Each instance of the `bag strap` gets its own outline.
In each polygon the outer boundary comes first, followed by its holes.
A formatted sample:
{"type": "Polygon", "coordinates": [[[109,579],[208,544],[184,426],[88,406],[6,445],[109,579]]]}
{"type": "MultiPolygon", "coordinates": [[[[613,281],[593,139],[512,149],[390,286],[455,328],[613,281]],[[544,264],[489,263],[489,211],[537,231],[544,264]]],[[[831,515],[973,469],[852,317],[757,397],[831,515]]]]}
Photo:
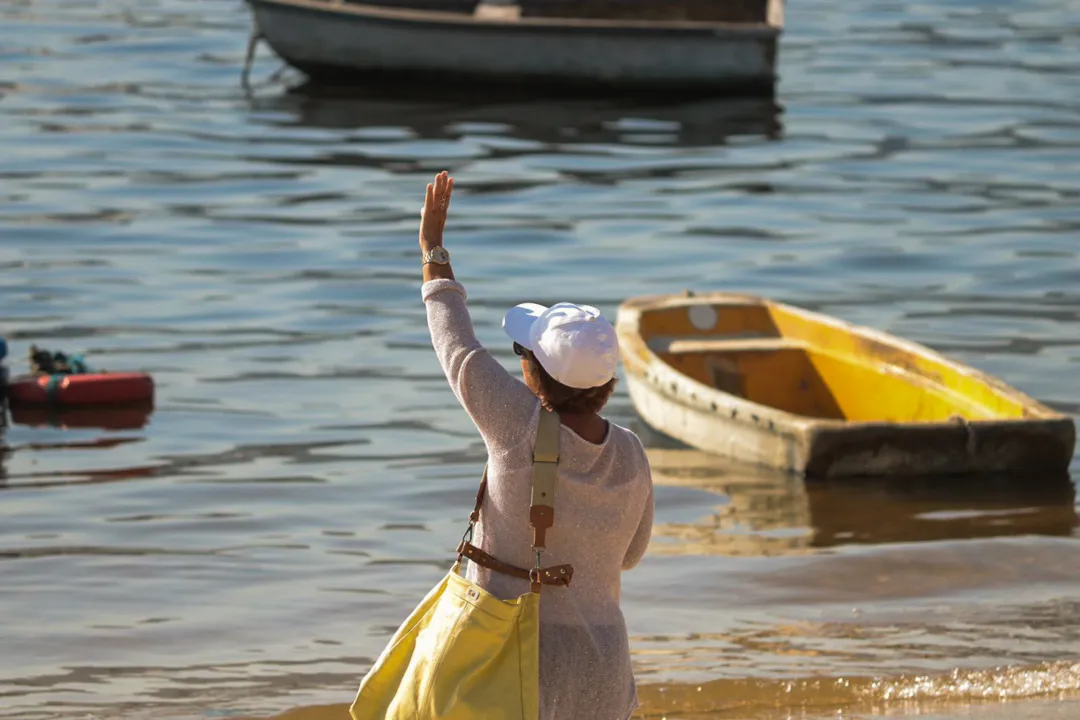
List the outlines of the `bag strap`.
{"type": "MultiPolygon", "coordinates": [[[[465,542],[459,549],[459,558],[463,556],[477,565],[501,574],[528,580],[535,584],[546,585],[568,586],[572,580],[573,572],[573,566],[568,564],[530,570],[505,563],[470,543],[465,542]],[[534,578],[534,572],[539,576],[534,578]]],[[[539,592],[539,588],[533,587],[533,592],[539,592]]]]}
{"type": "Polygon", "coordinates": [[[480,513],[485,496],[487,487],[488,475],[488,464],[485,462],[482,478],[476,497],[475,507],[469,517],[469,531],[479,521],[480,513]]]}
{"type": "Polygon", "coordinates": [[[473,529],[480,518],[480,513],[486,493],[489,465],[485,465],[474,508],[469,518],[469,525],[458,548],[458,562],[464,556],[476,564],[496,572],[530,580],[533,592],[539,592],[541,585],[548,584],[568,586],[572,578],[573,566],[563,565],[546,568],[540,568],[540,554],[546,547],[546,533],[554,524],[555,491],[558,478],[560,420],[558,414],[541,408],[533,454],[532,491],[529,517],[533,532],[533,549],[536,554],[536,565],[531,571],[504,563],[470,543],[473,529]]]}
{"type": "Polygon", "coordinates": [[[558,414],[542,408],[539,417],[536,441],[533,454],[532,494],[530,512],[530,523],[533,529],[533,550],[546,549],[546,531],[554,525],[554,508],[556,487],[558,476],[560,420],[558,414]]]}

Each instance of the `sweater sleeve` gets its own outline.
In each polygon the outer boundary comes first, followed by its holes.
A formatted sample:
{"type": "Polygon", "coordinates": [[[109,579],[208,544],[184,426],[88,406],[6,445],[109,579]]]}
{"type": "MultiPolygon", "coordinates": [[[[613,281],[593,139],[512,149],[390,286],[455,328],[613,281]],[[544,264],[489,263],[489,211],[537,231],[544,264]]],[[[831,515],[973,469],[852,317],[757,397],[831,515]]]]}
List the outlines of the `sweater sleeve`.
{"type": "Polygon", "coordinates": [[[480,343],[476,337],[467,307],[464,286],[452,280],[436,279],[422,285],[422,296],[426,305],[429,329],[436,354],[453,392],[476,426],[490,449],[508,448],[521,442],[527,437],[539,400],[525,384],[511,375],[480,343]]]}
{"type": "Polygon", "coordinates": [[[622,570],[630,570],[638,564],[644,555],[651,539],[654,517],[654,494],[651,471],[646,454],[642,447],[641,452],[643,459],[643,471],[648,489],[647,496],[638,526],[626,550],[622,564],[622,570]]]}

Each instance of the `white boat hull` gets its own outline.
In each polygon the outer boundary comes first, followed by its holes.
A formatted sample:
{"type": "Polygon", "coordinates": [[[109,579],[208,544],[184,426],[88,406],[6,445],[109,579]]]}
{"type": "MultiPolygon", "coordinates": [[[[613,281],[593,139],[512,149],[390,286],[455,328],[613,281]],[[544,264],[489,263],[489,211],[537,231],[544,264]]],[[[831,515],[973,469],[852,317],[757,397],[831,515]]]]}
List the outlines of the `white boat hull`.
{"type": "Polygon", "coordinates": [[[453,77],[470,77],[524,83],[535,81],[576,84],[723,87],[771,87],[774,82],[778,28],[766,24],[734,25],[679,22],[604,21],[525,18],[518,20],[479,20],[464,14],[417,11],[309,0],[250,0],[258,32],[282,59],[309,74],[411,74],[431,82],[453,77]]]}

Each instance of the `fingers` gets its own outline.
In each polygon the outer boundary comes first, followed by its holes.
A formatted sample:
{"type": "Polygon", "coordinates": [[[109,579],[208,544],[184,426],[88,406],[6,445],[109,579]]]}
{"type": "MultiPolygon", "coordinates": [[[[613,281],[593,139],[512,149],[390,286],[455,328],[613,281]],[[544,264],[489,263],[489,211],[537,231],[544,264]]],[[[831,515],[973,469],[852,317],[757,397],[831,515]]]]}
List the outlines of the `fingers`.
{"type": "Polygon", "coordinates": [[[444,197],[442,202],[442,206],[444,214],[443,219],[444,225],[446,221],[446,216],[445,214],[449,207],[451,201],[454,183],[454,179],[448,177],[446,185],[444,197]]]}
{"type": "Polygon", "coordinates": [[[424,206],[421,212],[421,218],[430,215],[434,220],[438,215],[443,214],[442,222],[445,222],[445,213],[448,208],[454,185],[454,181],[446,170],[435,176],[434,181],[427,185],[424,206]]]}
{"type": "Polygon", "coordinates": [[[443,170],[436,178],[436,198],[439,202],[441,208],[445,208],[447,200],[448,173],[443,170]]]}
{"type": "Polygon", "coordinates": [[[440,211],[445,211],[449,205],[454,182],[447,171],[443,171],[437,175],[434,180],[431,199],[429,206],[440,211]]]}

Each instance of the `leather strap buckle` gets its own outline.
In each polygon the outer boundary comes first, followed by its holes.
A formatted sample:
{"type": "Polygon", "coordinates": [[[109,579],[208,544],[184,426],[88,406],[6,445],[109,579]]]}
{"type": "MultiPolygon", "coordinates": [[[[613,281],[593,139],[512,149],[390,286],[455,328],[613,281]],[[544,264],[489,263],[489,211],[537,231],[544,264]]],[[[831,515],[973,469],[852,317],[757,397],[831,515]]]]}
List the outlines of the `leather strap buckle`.
{"type": "Polygon", "coordinates": [[[532,493],[529,519],[533,532],[532,548],[536,554],[535,567],[530,570],[507,564],[490,555],[471,543],[474,527],[479,520],[487,488],[488,469],[486,465],[467,528],[458,547],[458,562],[464,557],[481,567],[503,574],[529,580],[532,592],[539,593],[542,584],[568,586],[573,576],[573,566],[563,565],[544,568],[540,566],[541,552],[546,546],[546,533],[554,524],[555,491],[558,478],[560,420],[558,414],[541,409],[538,420],[537,435],[533,453],[533,472],[532,493]]]}
{"type": "Polygon", "coordinates": [[[567,564],[548,567],[535,567],[529,570],[505,563],[496,558],[470,543],[463,541],[458,548],[458,558],[464,557],[478,566],[502,574],[530,581],[533,592],[540,592],[536,585],[569,586],[573,576],[574,570],[572,565],[567,564]]]}

